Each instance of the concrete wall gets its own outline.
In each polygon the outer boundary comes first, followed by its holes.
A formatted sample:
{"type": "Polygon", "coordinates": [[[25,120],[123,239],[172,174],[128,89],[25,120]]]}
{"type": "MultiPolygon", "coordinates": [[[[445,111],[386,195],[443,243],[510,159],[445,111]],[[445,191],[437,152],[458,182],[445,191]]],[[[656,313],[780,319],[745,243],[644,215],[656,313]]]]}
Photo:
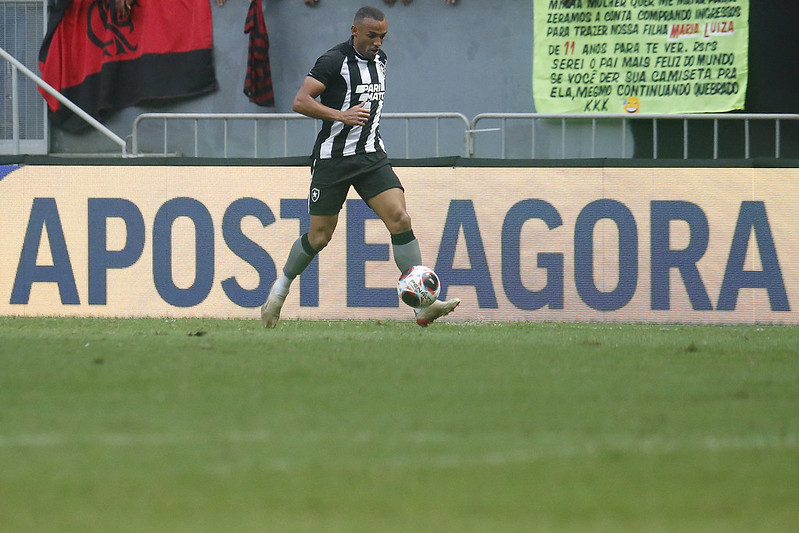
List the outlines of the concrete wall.
{"type": "MultiPolygon", "coordinates": [[[[459,112],[470,118],[482,112],[533,112],[534,108],[532,94],[533,0],[460,0],[453,7],[442,0],[417,0],[405,7],[399,0],[392,8],[378,0],[372,1],[386,13],[389,23],[389,35],[383,46],[389,57],[388,91],[385,112],[459,112]]],[[[216,71],[220,89],[214,94],[167,104],[134,107],[122,110],[108,117],[106,124],[121,137],[130,134],[134,118],[143,112],[290,112],[292,98],[317,57],[332,46],[348,38],[353,15],[365,0],[321,0],[316,8],[308,8],[302,0],[265,0],[265,15],[270,41],[270,57],[276,100],[276,108],[263,108],[249,102],[243,91],[247,55],[248,37],[243,30],[249,4],[248,0],[230,0],[221,8],[212,1],[216,71]]],[[[51,153],[91,153],[116,151],[116,147],[94,131],[73,135],[55,129],[52,133],[51,153]]]]}

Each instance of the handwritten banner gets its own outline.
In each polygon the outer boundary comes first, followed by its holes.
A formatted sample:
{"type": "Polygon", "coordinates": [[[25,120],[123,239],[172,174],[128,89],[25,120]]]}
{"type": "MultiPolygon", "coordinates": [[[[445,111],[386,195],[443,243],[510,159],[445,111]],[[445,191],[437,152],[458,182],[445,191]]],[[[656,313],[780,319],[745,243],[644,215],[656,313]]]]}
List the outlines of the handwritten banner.
{"type": "Polygon", "coordinates": [[[534,0],[534,34],[533,89],[536,111],[543,113],[666,113],[719,112],[743,108],[747,84],[749,0],[572,0],[534,0]]]}

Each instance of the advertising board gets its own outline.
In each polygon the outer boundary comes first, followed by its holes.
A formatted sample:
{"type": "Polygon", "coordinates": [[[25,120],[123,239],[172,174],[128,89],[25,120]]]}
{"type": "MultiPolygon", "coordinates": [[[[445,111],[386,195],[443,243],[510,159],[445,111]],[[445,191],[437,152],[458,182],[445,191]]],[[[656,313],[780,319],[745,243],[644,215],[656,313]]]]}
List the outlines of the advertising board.
{"type": "MultiPolygon", "coordinates": [[[[425,263],[436,270],[443,282],[442,297],[460,297],[463,302],[451,320],[522,320],[711,323],[799,323],[799,243],[799,215],[794,204],[798,170],[790,168],[691,168],[397,167],[425,263]]],[[[258,318],[258,311],[294,240],[310,226],[307,206],[308,168],[299,167],[207,166],[132,166],[28,165],[1,167],[0,315],[152,316],[258,318]]],[[[295,284],[284,308],[283,318],[322,319],[412,319],[411,310],[398,301],[395,289],[397,274],[386,229],[373,212],[352,192],[343,209],[334,239],[295,284]]]]}

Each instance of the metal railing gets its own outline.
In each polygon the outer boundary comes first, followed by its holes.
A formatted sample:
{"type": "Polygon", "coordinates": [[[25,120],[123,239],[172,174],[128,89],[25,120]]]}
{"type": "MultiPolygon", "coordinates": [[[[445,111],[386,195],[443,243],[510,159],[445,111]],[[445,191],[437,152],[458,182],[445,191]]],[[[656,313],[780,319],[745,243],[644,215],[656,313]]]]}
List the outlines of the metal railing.
{"type": "MultiPolygon", "coordinates": [[[[0,60],[0,154],[46,154],[49,148],[47,114],[46,107],[34,84],[23,76],[19,76],[19,71],[12,63],[0,60]]],[[[38,60],[39,45],[46,30],[47,16],[47,2],[43,0],[0,0],[0,48],[26,66],[35,70],[38,60]]]]}
{"type": "MultiPolygon", "coordinates": [[[[772,128],[766,135],[759,129],[756,138],[761,147],[766,136],[774,158],[780,159],[784,153],[783,124],[789,124],[794,134],[799,130],[799,114],[756,114],[734,113],[682,114],[560,114],[526,113],[481,113],[469,121],[462,113],[383,113],[383,133],[399,124],[392,132],[391,147],[404,144],[404,157],[409,158],[421,147],[423,157],[453,156],[459,152],[465,157],[510,158],[546,158],[611,157],[626,158],[641,157],[629,152],[632,145],[637,152],[649,150],[647,158],[661,159],[662,144],[669,144],[673,155],[677,136],[681,149],[678,157],[689,160],[697,144],[708,145],[712,159],[718,159],[721,152],[722,128],[728,133],[734,123],[742,129],[740,147],[734,147],[735,155],[728,157],[748,159],[752,157],[753,123],[770,123],[772,128]],[[711,126],[701,131],[702,138],[696,142],[695,122],[711,126]],[[635,122],[652,126],[643,133],[640,127],[633,136],[631,125],[635,122]],[[681,123],[681,129],[661,127],[664,123],[681,123]],[[418,126],[422,123],[432,123],[432,132],[418,126]],[[477,139],[482,143],[478,152],[477,139]],[[514,153],[509,155],[509,145],[514,153]]],[[[265,135],[259,124],[268,123],[266,147],[274,157],[305,156],[319,128],[319,121],[294,113],[144,113],[135,118],[132,133],[132,153],[128,154],[126,141],[62,95],[1,47],[0,56],[11,65],[11,89],[12,153],[21,153],[19,100],[16,88],[20,72],[121,148],[122,156],[142,156],[142,122],[160,121],[161,148],[146,155],[200,155],[200,145],[209,143],[200,130],[200,124],[206,121],[222,125],[222,157],[262,157],[259,135],[265,135]],[[191,138],[188,153],[170,152],[170,122],[188,122],[191,138]],[[240,130],[231,141],[231,123],[252,122],[252,130],[243,136],[240,130]],[[304,124],[301,133],[290,132],[290,123],[304,124]],[[230,147],[235,144],[239,153],[231,155],[230,147]]],[[[792,144],[790,157],[795,157],[799,147],[792,144]]],[[[211,155],[217,156],[219,149],[215,145],[211,155]]],[[[155,133],[151,130],[147,136],[149,143],[155,133]]]]}
{"type": "MultiPolygon", "coordinates": [[[[132,155],[137,156],[143,155],[142,142],[144,123],[148,121],[160,121],[160,152],[151,151],[146,154],[167,156],[176,153],[176,141],[170,138],[182,137],[184,150],[181,155],[199,157],[201,152],[201,144],[208,145],[207,139],[201,139],[200,128],[203,123],[217,123],[221,130],[212,131],[212,135],[221,136],[222,141],[221,152],[224,159],[231,156],[231,147],[234,143],[241,153],[241,145],[246,140],[248,148],[244,156],[257,158],[264,155],[260,137],[265,135],[269,137],[279,136],[282,150],[278,155],[283,157],[307,155],[319,128],[320,121],[295,113],[145,113],[135,117],[131,137],[132,155]],[[234,122],[252,122],[252,133],[231,132],[234,122]],[[291,131],[289,125],[294,122],[309,124],[302,132],[291,131]],[[302,142],[294,143],[290,141],[292,135],[302,137],[302,142]],[[183,129],[177,124],[170,131],[170,124],[184,122],[183,129]]],[[[458,144],[464,155],[468,157],[469,120],[461,113],[437,113],[383,113],[381,125],[384,135],[388,123],[399,121],[403,124],[402,131],[406,158],[411,157],[413,144],[423,145],[426,157],[442,155],[442,121],[450,122],[450,131],[461,132],[458,144]],[[428,142],[418,136],[418,123],[428,121],[433,123],[432,142],[428,142]]],[[[148,137],[149,141],[157,130],[150,129],[148,137]]]]}
{"type": "Polygon", "coordinates": [[[12,119],[14,131],[13,136],[17,151],[19,154],[19,123],[18,94],[16,94],[16,88],[17,72],[20,72],[30,79],[46,92],[55,98],[63,105],[69,109],[113,142],[120,146],[123,156],[126,155],[126,141],[117,135],[97,120],[61,94],[54,88],[30,70],[23,64],[3,49],[0,47],[0,56],[12,65],[12,70],[13,89],[12,98],[12,119]]]}
{"type": "MultiPolygon", "coordinates": [[[[677,151],[682,159],[690,158],[698,145],[706,146],[710,158],[719,159],[723,124],[740,124],[742,140],[733,157],[748,159],[752,154],[752,122],[769,123],[772,128],[773,156],[778,159],[783,155],[782,123],[799,126],[799,114],[753,114],[731,113],[687,114],[552,114],[530,113],[482,113],[470,121],[461,113],[383,113],[383,133],[399,121],[400,128],[394,130],[390,146],[404,145],[404,156],[408,159],[421,146],[425,157],[442,155],[442,144],[447,144],[448,150],[444,155],[453,155],[457,152],[466,157],[510,158],[508,146],[513,146],[517,158],[546,158],[605,157],[636,158],[631,149],[637,143],[636,151],[646,148],[651,159],[661,159],[662,144],[671,142],[671,153],[677,151]],[[432,121],[433,127],[424,138],[419,134],[421,121],[432,121]],[[477,153],[477,140],[486,140],[489,153],[477,153]],[[690,132],[696,122],[709,126],[700,133],[690,132]],[[644,133],[640,128],[634,136],[631,125],[636,121],[647,128],[644,133]],[[442,129],[442,121],[450,121],[445,135],[442,129]],[[498,138],[486,139],[491,133],[497,133],[498,138]]],[[[221,157],[231,157],[231,145],[238,151],[233,157],[261,157],[265,148],[278,157],[306,155],[319,127],[319,121],[294,113],[145,113],[135,118],[132,134],[132,154],[200,156],[203,146],[214,155],[220,152],[218,145],[208,150],[209,140],[201,132],[201,124],[216,124],[220,131],[203,133],[221,137],[221,157]],[[234,123],[251,122],[251,130],[232,132],[234,123]],[[156,120],[160,126],[143,134],[143,123],[156,120]],[[149,152],[142,149],[142,136],[150,141],[149,152]],[[297,123],[304,129],[291,132],[291,123],[297,123]],[[152,143],[156,132],[160,142],[157,150],[152,143]],[[183,136],[182,151],[175,147],[183,136]],[[263,144],[260,137],[268,137],[269,141],[263,144]]]]}
{"type": "Polygon", "coordinates": [[[588,146],[589,151],[585,156],[593,158],[599,156],[599,145],[602,140],[604,156],[612,157],[629,158],[628,148],[633,142],[629,126],[634,121],[651,121],[651,159],[659,159],[659,121],[682,121],[682,159],[688,159],[692,140],[689,134],[689,123],[710,121],[712,125],[712,136],[711,143],[713,160],[719,158],[720,142],[719,123],[733,121],[743,124],[743,158],[748,159],[751,155],[752,137],[750,127],[752,122],[772,122],[774,126],[774,157],[780,159],[782,146],[781,129],[782,122],[792,122],[799,125],[799,114],[755,114],[733,113],[683,114],[561,114],[524,113],[484,113],[473,117],[469,130],[473,140],[467,149],[470,155],[475,156],[475,134],[499,132],[499,154],[485,156],[506,159],[508,155],[508,121],[529,121],[525,136],[529,135],[529,153],[524,156],[535,159],[540,155],[537,149],[540,138],[541,123],[545,123],[545,141],[554,138],[553,131],[559,129],[559,146],[550,146],[546,157],[559,158],[575,157],[568,155],[568,148],[573,145],[567,139],[567,131],[572,127],[580,135],[590,134],[590,139],[580,143],[582,147],[588,146]],[[604,134],[607,129],[615,125],[618,129],[616,142],[604,134]],[[481,127],[486,121],[499,121],[499,127],[481,127]],[[603,126],[603,132],[598,131],[603,126]]]}

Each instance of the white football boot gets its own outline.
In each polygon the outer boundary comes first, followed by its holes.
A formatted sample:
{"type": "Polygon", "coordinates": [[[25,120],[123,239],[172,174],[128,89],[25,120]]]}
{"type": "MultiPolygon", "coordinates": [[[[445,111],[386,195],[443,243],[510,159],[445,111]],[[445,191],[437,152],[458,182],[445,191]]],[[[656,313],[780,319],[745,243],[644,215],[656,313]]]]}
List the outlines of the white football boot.
{"type": "Polygon", "coordinates": [[[273,284],[267,299],[261,308],[261,317],[265,328],[274,328],[279,320],[282,306],[285,300],[285,296],[280,296],[275,293],[273,284]]]}
{"type": "Polygon", "coordinates": [[[448,314],[451,312],[460,304],[461,300],[456,298],[445,301],[437,300],[434,303],[427,307],[416,310],[416,320],[418,325],[422,327],[426,327],[435,320],[448,314]]]}

